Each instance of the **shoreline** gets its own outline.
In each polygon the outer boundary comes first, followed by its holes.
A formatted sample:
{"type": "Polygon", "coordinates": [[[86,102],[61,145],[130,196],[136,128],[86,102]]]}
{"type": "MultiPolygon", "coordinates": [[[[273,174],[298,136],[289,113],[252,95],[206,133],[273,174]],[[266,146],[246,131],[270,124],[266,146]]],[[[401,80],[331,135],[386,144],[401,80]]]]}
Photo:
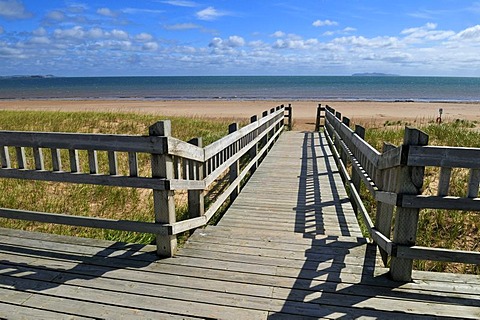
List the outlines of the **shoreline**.
{"type": "Polygon", "coordinates": [[[96,100],[76,100],[54,99],[35,100],[20,99],[16,100],[0,100],[0,110],[49,111],[67,111],[79,112],[83,111],[104,112],[140,113],[157,114],[163,116],[178,116],[195,117],[241,119],[248,119],[253,115],[260,115],[264,110],[268,110],[282,104],[287,105],[292,103],[293,111],[293,118],[296,130],[313,130],[318,103],[330,106],[357,123],[366,123],[382,125],[387,121],[396,121],[423,122],[434,121],[438,116],[439,108],[443,109],[443,120],[450,120],[461,119],[473,121],[480,121],[480,102],[396,102],[329,100],[229,100],[218,99],[204,100],[132,100],[118,99],[96,100]]]}

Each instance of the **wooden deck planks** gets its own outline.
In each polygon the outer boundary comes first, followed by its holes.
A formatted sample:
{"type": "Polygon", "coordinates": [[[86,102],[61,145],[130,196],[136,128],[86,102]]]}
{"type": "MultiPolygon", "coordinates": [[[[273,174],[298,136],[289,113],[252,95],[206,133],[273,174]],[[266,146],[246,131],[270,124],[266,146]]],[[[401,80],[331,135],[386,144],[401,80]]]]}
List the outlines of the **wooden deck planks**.
{"type": "Polygon", "coordinates": [[[316,133],[286,132],[272,149],[218,225],[197,230],[175,258],[157,260],[154,246],[131,245],[105,241],[55,236],[0,228],[0,318],[130,318],[173,319],[182,318],[261,319],[320,319],[369,317],[390,319],[454,317],[475,319],[480,317],[480,280],[478,276],[452,275],[416,271],[413,283],[394,283],[386,276],[387,269],[378,266],[378,258],[373,246],[363,238],[332,158],[324,140],[316,133]]]}

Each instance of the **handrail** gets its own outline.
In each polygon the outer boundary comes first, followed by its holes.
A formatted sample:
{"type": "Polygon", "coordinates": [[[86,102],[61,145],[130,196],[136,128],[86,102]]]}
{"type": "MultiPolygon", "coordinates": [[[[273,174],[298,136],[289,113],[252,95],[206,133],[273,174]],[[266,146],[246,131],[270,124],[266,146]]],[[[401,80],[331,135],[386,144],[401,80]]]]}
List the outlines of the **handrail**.
{"type": "Polygon", "coordinates": [[[417,129],[406,127],[403,145],[397,147],[385,143],[382,154],[364,140],[365,128],[356,125],[355,131],[349,128],[350,120],[328,106],[324,108],[319,105],[317,116],[318,129],[321,118],[324,118],[324,133],[331,148],[345,182],[351,190],[350,196],[355,210],[361,215],[374,242],[379,246],[385,266],[390,255],[390,272],[393,279],[400,281],[411,281],[412,259],[417,259],[480,264],[480,252],[473,252],[416,246],[415,241],[419,210],[423,208],[480,211],[479,185],[480,179],[480,148],[468,148],[427,146],[429,136],[417,129]],[[470,178],[466,197],[454,197],[448,195],[450,176],[452,168],[465,168],[470,170],[470,178]],[[422,189],[425,166],[441,167],[437,195],[422,195],[422,189]],[[361,181],[377,200],[376,220],[374,224],[360,198],[359,193],[361,181]],[[390,234],[394,216],[395,225],[392,239],[390,234]],[[346,171],[350,163],[352,176],[346,171]]]}
{"type": "Polygon", "coordinates": [[[73,216],[65,214],[29,211],[6,208],[0,208],[0,217],[79,226],[151,233],[156,234],[157,254],[164,256],[172,256],[176,249],[176,234],[206,225],[226,200],[233,201],[240,190],[240,185],[249,172],[253,172],[262,158],[266,155],[283,130],[286,116],[291,127],[291,104],[287,108],[282,105],[263,113],[261,118],[253,116],[250,124],[238,129],[238,124],[230,125],[230,134],[205,147],[201,146],[201,138],[192,139],[189,143],[171,137],[171,124],[169,120],[157,122],[150,127],[148,136],[70,133],[34,132],[0,131],[0,177],[22,179],[153,189],[155,223],[73,216]],[[176,221],[173,197],[175,190],[188,190],[189,219],[176,221]],[[229,175],[230,184],[206,211],[204,201],[205,193],[217,180],[225,174],[229,175]],[[127,158],[128,174],[120,174],[118,152],[127,153],[127,158]],[[150,156],[150,168],[139,169],[138,157],[143,154],[150,156]],[[249,155],[248,161],[240,169],[240,160],[249,155]],[[106,152],[108,157],[98,158],[98,152],[106,152]],[[100,172],[99,167],[108,168],[108,172],[100,172]],[[48,154],[48,165],[43,157],[48,154]]]}

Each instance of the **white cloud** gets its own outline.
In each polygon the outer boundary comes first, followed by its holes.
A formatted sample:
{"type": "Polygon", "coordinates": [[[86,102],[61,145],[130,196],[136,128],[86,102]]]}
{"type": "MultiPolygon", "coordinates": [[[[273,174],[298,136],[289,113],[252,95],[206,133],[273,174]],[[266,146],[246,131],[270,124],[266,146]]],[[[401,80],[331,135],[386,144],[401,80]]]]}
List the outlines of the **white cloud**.
{"type": "Polygon", "coordinates": [[[208,21],[212,21],[223,16],[227,15],[227,13],[222,11],[220,11],[211,6],[207,8],[197,12],[196,15],[198,19],[208,21]]]}
{"type": "Polygon", "coordinates": [[[105,37],[106,33],[100,28],[93,28],[88,31],[87,35],[89,38],[93,38],[93,39],[105,37]]]}
{"type": "Polygon", "coordinates": [[[436,29],[437,25],[438,24],[432,23],[428,23],[421,27],[417,27],[405,29],[401,31],[401,34],[414,34],[420,32],[424,32],[428,30],[432,30],[436,29]]]}
{"type": "Polygon", "coordinates": [[[162,1],[163,3],[175,6],[186,7],[197,7],[198,5],[198,4],[192,1],[180,0],[171,0],[167,1],[162,1]]]}
{"type": "Polygon", "coordinates": [[[156,51],[158,48],[159,47],[157,43],[155,42],[149,42],[145,43],[142,47],[143,50],[148,51],[156,51]]]}
{"type": "Polygon", "coordinates": [[[232,47],[238,47],[243,46],[245,45],[245,41],[242,37],[234,35],[235,36],[230,36],[228,40],[228,45],[232,47]]]}
{"type": "Polygon", "coordinates": [[[143,42],[147,42],[153,40],[153,36],[151,34],[147,33],[141,33],[135,36],[135,40],[143,42]]]}
{"type": "Polygon", "coordinates": [[[41,27],[33,31],[33,35],[38,36],[43,36],[47,35],[47,32],[45,28],[41,27]]]}
{"type": "Polygon", "coordinates": [[[342,32],[346,33],[353,32],[357,31],[357,29],[352,27],[347,27],[343,29],[342,32]]]}
{"type": "Polygon", "coordinates": [[[122,13],[131,14],[161,14],[165,12],[164,10],[151,9],[133,8],[126,8],[120,11],[124,12],[122,13]]]}
{"type": "Polygon", "coordinates": [[[22,50],[1,45],[3,44],[1,42],[0,45],[0,57],[9,58],[13,57],[17,58],[18,57],[22,57],[22,50]]]}
{"type": "Polygon", "coordinates": [[[286,36],[286,33],[285,33],[281,31],[277,31],[275,32],[270,36],[277,38],[281,38],[286,36]]]}
{"type": "Polygon", "coordinates": [[[400,46],[398,38],[385,36],[382,37],[368,38],[361,36],[350,36],[348,37],[342,37],[332,40],[332,43],[348,46],[356,47],[361,48],[361,47],[368,48],[391,48],[400,46]]]}
{"type": "Polygon", "coordinates": [[[32,17],[32,13],[28,12],[22,2],[17,0],[0,0],[0,16],[9,19],[26,19],[32,17]]]}
{"type": "Polygon", "coordinates": [[[195,29],[199,29],[202,27],[198,25],[193,23],[179,23],[181,24],[165,25],[162,27],[166,30],[175,31],[190,30],[195,29]]]}
{"type": "Polygon", "coordinates": [[[418,43],[444,40],[449,38],[455,34],[455,32],[451,31],[434,30],[437,28],[437,24],[433,23],[428,23],[423,26],[405,29],[401,31],[401,34],[406,36],[404,40],[407,43],[418,43]]]}
{"type": "Polygon", "coordinates": [[[248,43],[249,46],[253,48],[260,48],[265,47],[265,43],[263,41],[259,40],[254,40],[256,41],[252,41],[248,43]]]}
{"type": "Polygon", "coordinates": [[[62,11],[56,10],[52,11],[51,10],[48,14],[47,12],[46,18],[50,20],[59,21],[64,21],[66,18],[66,16],[62,11]]]}
{"type": "Polygon", "coordinates": [[[111,34],[114,38],[123,40],[127,40],[129,38],[128,33],[124,32],[126,31],[115,29],[114,28],[111,32],[111,34]]]}
{"type": "Polygon", "coordinates": [[[81,26],[75,26],[75,27],[68,29],[55,29],[53,34],[55,38],[62,39],[68,38],[81,39],[85,36],[85,32],[81,26]]]}
{"type": "Polygon", "coordinates": [[[51,41],[48,37],[44,36],[35,36],[37,37],[32,37],[29,42],[32,44],[46,45],[51,43],[51,41]]]}
{"type": "Polygon", "coordinates": [[[328,20],[317,20],[312,23],[312,25],[316,27],[331,26],[337,26],[338,24],[338,22],[330,20],[326,19],[328,20]]]}
{"type": "Polygon", "coordinates": [[[325,36],[331,36],[339,34],[348,34],[357,31],[357,28],[347,27],[341,30],[331,31],[327,31],[322,34],[325,36]]]}
{"type": "Polygon", "coordinates": [[[244,46],[246,42],[245,41],[242,37],[234,35],[235,36],[230,36],[229,38],[224,40],[224,39],[217,37],[213,38],[210,43],[209,46],[215,48],[232,48],[244,46]]]}
{"type": "Polygon", "coordinates": [[[273,47],[273,48],[278,49],[306,49],[310,48],[319,44],[319,41],[316,39],[301,40],[283,39],[279,39],[274,42],[273,47]]]}
{"type": "Polygon", "coordinates": [[[99,8],[96,12],[99,14],[103,16],[110,17],[116,17],[117,15],[118,14],[108,8],[99,8]]]}
{"type": "Polygon", "coordinates": [[[468,28],[462,31],[455,35],[456,40],[457,39],[468,40],[479,40],[480,38],[480,25],[475,25],[475,26],[468,28]]]}

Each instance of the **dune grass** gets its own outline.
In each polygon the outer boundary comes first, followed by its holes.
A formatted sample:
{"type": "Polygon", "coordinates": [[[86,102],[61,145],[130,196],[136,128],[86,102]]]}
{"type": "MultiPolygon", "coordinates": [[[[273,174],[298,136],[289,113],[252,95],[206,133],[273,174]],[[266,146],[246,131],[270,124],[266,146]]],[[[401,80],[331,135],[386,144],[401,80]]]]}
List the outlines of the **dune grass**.
{"type": "MultiPolygon", "coordinates": [[[[480,213],[464,211],[422,209],[420,213],[417,237],[417,244],[423,246],[472,251],[480,251],[480,237],[479,233],[480,223],[480,213]]],[[[429,145],[437,145],[467,147],[475,147],[480,148],[480,132],[477,127],[478,123],[458,119],[438,125],[432,121],[426,123],[413,125],[429,135],[429,145]]],[[[413,124],[399,121],[393,122],[387,122],[383,126],[367,127],[366,134],[366,140],[378,150],[382,150],[383,141],[399,145],[403,142],[404,126],[413,124]]],[[[415,268],[421,270],[443,271],[480,274],[480,266],[462,264],[426,261],[415,261],[415,268]]],[[[450,189],[450,195],[466,197],[468,178],[468,169],[457,169],[452,170],[450,189]]],[[[423,189],[423,194],[436,194],[439,175],[439,168],[426,167],[423,189]]],[[[375,201],[367,191],[363,189],[362,196],[368,206],[370,212],[375,212],[375,201]]]]}
{"type": "MultiPolygon", "coordinates": [[[[101,186],[7,179],[0,179],[0,207],[56,213],[64,213],[114,219],[122,219],[138,221],[154,221],[152,190],[101,186]]],[[[147,135],[149,126],[165,118],[160,116],[140,114],[129,114],[98,112],[52,112],[0,111],[0,130],[58,132],[71,132],[113,134],[147,135]]],[[[60,234],[129,242],[151,243],[154,235],[129,232],[58,225],[8,219],[0,219],[0,226],[60,234]]],[[[172,122],[172,136],[185,141],[201,136],[205,146],[228,134],[228,125],[234,119],[216,119],[169,117],[172,122]]],[[[179,192],[175,197],[177,205],[177,215],[180,220],[186,215],[186,193],[179,192]]],[[[148,159],[145,154],[143,158],[139,156],[139,170],[149,170],[148,159]]],[[[98,152],[99,162],[101,157],[107,157],[106,153],[98,152]]],[[[118,170],[128,171],[127,167],[118,170]]]]}

